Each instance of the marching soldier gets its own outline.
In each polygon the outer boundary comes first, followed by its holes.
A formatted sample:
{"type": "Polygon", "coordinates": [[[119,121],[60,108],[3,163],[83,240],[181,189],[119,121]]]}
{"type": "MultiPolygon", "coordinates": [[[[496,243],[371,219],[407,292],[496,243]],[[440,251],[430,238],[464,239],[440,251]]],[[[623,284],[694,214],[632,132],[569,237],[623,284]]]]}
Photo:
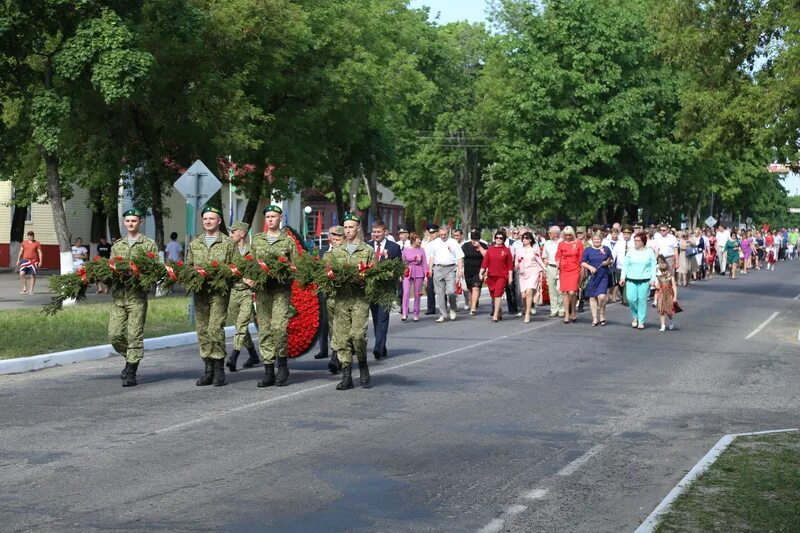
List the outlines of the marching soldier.
{"type": "MultiPolygon", "coordinates": [[[[259,358],[248,328],[252,318],[252,291],[249,285],[243,280],[238,280],[234,285],[231,292],[229,312],[235,317],[235,333],[233,343],[233,350],[226,365],[231,372],[236,372],[236,364],[242,348],[247,348],[249,357],[242,367],[251,368],[259,363],[259,358]]],[[[230,226],[230,237],[236,245],[236,249],[242,257],[251,252],[246,238],[250,226],[245,222],[237,221],[230,226]]]]}
{"type": "MultiPolygon", "coordinates": [[[[367,323],[369,315],[369,302],[366,297],[364,287],[353,286],[340,288],[335,295],[332,347],[336,352],[342,368],[342,381],[336,386],[336,390],[345,390],[354,388],[352,377],[352,361],[354,353],[358,361],[361,385],[367,389],[370,385],[370,376],[367,361],[367,323]]],[[[348,264],[369,263],[375,261],[375,253],[372,247],[366,245],[359,237],[361,218],[352,214],[347,214],[344,218],[344,242],[327,254],[328,262],[333,263],[348,264]]]]}
{"type": "MultiPolygon", "coordinates": [[[[272,279],[264,288],[256,291],[257,316],[259,325],[260,349],[265,369],[265,376],[257,383],[258,387],[287,386],[289,374],[287,362],[288,324],[290,317],[291,281],[282,284],[272,279]],[[277,376],[275,369],[277,364],[277,376]]],[[[251,247],[255,259],[276,258],[284,257],[290,262],[294,262],[299,254],[294,240],[280,227],[281,223],[282,209],[275,205],[269,205],[264,210],[266,231],[255,235],[252,240],[251,247]]]]}
{"type": "MultiPolygon", "coordinates": [[[[196,386],[214,385],[219,387],[225,385],[224,361],[226,356],[224,326],[227,314],[230,291],[219,292],[205,288],[195,294],[195,304],[196,326],[200,351],[205,367],[203,376],[197,380],[196,386]]],[[[222,212],[215,207],[207,206],[202,210],[202,221],[204,233],[192,240],[188,248],[187,264],[197,267],[206,266],[214,260],[225,266],[231,262],[236,252],[234,242],[219,230],[222,219],[222,212]]]]}
{"type": "MultiPolygon", "coordinates": [[[[328,358],[328,348],[330,340],[330,333],[333,322],[334,310],[334,295],[320,292],[321,310],[320,338],[319,340],[320,352],[313,357],[316,359],[323,359],[328,358]]],[[[344,228],[338,225],[330,227],[328,234],[329,248],[321,257],[340,245],[344,237],[344,228]]],[[[328,366],[330,372],[335,375],[341,370],[336,352],[333,349],[328,366]]]]}
{"type": "MultiPolygon", "coordinates": [[[[143,355],[144,327],[148,304],[148,294],[144,291],[117,285],[112,290],[113,305],[108,324],[109,339],[114,349],[127,360],[121,375],[123,387],[137,386],[136,373],[143,355]]],[[[114,242],[110,252],[112,257],[121,257],[125,260],[132,260],[149,252],[157,253],[156,242],[139,232],[144,214],[138,209],[129,209],[123,213],[123,220],[128,235],[114,242]]]]}

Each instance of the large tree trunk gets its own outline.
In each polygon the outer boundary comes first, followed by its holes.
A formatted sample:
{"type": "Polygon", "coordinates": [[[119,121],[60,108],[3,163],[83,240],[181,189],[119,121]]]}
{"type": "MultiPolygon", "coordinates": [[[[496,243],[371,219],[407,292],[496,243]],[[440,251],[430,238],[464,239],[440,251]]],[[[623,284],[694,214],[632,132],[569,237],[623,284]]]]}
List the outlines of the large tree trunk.
{"type": "Polygon", "coordinates": [[[107,237],[107,216],[105,212],[105,205],[102,188],[92,188],[90,191],[90,205],[92,212],[92,216],[90,230],[90,243],[98,243],[101,237],[107,237]]]}
{"type": "Polygon", "coordinates": [[[110,237],[112,242],[121,238],[121,234],[120,223],[119,217],[117,209],[113,209],[107,213],[107,220],[109,232],[110,237]]]}
{"type": "Polygon", "coordinates": [[[333,190],[334,194],[337,213],[337,219],[338,224],[342,224],[345,210],[344,203],[343,191],[340,183],[337,179],[333,179],[333,190]]]}
{"type": "Polygon", "coordinates": [[[457,139],[459,144],[463,150],[463,161],[455,173],[456,188],[459,205],[462,226],[467,225],[477,227],[477,194],[478,184],[480,180],[480,166],[478,154],[476,151],[471,152],[467,146],[467,138],[464,130],[460,129],[457,133],[457,139]]]}
{"type": "Polygon", "coordinates": [[[382,218],[379,208],[378,201],[377,176],[377,169],[373,167],[369,172],[365,174],[365,181],[370,200],[370,212],[372,220],[377,220],[382,218]]]}
{"type": "Polygon", "coordinates": [[[9,254],[9,267],[15,264],[21,243],[25,237],[25,223],[29,206],[15,206],[11,224],[9,254]]]}
{"type": "Polygon", "coordinates": [[[242,219],[242,221],[252,226],[252,224],[256,214],[258,208],[259,198],[248,198],[248,199],[242,219]]]}
{"type": "Polygon", "coordinates": [[[161,178],[156,170],[149,170],[149,181],[151,197],[151,212],[153,217],[154,227],[154,234],[156,245],[158,250],[163,250],[165,245],[164,240],[163,202],[161,187],[161,178]]]}
{"type": "Polygon", "coordinates": [[[360,178],[357,174],[352,177],[351,181],[350,192],[350,213],[356,214],[358,210],[358,192],[360,184],[360,178]]]}
{"type": "Polygon", "coordinates": [[[71,248],[71,236],[68,227],[62,192],[62,188],[60,183],[59,164],[59,158],[53,154],[45,153],[44,158],[46,165],[47,186],[46,186],[49,203],[51,207],[53,218],[55,231],[59,246],[60,252],[69,252],[71,248]]]}

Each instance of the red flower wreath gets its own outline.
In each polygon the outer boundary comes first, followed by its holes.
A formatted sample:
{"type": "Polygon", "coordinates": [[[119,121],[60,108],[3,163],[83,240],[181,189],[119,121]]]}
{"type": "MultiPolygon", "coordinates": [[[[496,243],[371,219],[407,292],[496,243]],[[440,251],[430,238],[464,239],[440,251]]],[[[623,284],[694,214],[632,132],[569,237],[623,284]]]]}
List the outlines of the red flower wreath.
{"type": "MultiPolygon", "coordinates": [[[[290,319],[288,325],[288,342],[287,355],[292,358],[301,356],[310,350],[315,343],[320,329],[320,305],[317,286],[313,284],[305,287],[300,286],[297,282],[292,282],[292,289],[291,304],[297,312],[290,319]]],[[[293,229],[287,227],[287,234],[293,239],[300,255],[306,253],[302,243],[293,229]]],[[[281,259],[286,260],[285,256],[281,259]]]]}

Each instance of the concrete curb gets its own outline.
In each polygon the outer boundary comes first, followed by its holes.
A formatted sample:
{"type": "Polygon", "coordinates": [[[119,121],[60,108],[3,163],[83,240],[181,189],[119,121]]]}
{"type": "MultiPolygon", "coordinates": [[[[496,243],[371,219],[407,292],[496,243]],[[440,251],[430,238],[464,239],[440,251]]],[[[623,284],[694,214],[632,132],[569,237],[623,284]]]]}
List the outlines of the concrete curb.
{"type": "Polygon", "coordinates": [[[728,434],[722,437],[707,453],[682,479],[669,493],[637,529],[634,533],[651,533],[655,530],[663,515],[668,512],[675,500],[718,459],[721,454],[737,437],[744,436],[800,431],[797,427],[788,429],[772,430],[765,431],[733,434],[728,434]]]}
{"type": "MultiPolygon", "coordinates": [[[[109,357],[119,357],[110,344],[103,345],[32,356],[0,361],[0,375],[21,373],[39,370],[46,368],[65,365],[82,361],[103,359],[109,357]]],[[[153,350],[197,344],[197,332],[182,333],[152,338],[144,340],[144,350],[153,350]]],[[[233,337],[235,328],[233,326],[224,327],[226,338],[233,337]]],[[[253,335],[257,333],[254,324],[250,324],[250,330],[253,335]]]]}

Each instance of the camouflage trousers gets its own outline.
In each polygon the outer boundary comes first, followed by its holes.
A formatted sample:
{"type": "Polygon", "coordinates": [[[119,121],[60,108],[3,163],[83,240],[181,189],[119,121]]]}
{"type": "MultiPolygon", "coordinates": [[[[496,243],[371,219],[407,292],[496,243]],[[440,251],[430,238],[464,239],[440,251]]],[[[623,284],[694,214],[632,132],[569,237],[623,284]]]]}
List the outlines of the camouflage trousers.
{"type": "Polygon", "coordinates": [[[113,349],[126,358],[127,363],[138,363],[143,357],[144,328],[148,304],[147,294],[141,291],[115,290],[113,294],[113,303],[108,325],[108,336],[113,349]]]}
{"type": "Polygon", "coordinates": [[[238,289],[234,288],[231,293],[229,307],[229,314],[233,315],[235,329],[235,333],[233,341],[233,350],[239,350],[246,348],[251,349],[255,346],[248,328],[252,318],[252,292],[248,289],[238,289]]]}
{"type": "Polygon", "coordinates": [[[354,296],[336,296],[333,319],[331,348],[336,352],[339,360],[343,367],[351,366],[354,354],[358,361],[366,361],[367,343],[367,329],[369,314],[369,303],[364,296],[358,295],[354,296]]]}
{"type": "Polygon", "coordinates": [[[225,359],[226,352],[224,327],[227,315],[230,293],[219,294],[202,291],[195,294],[195,311],[196,327],[201,358],[225,359]]]}
{"type": "Polygon", "coordinates": [[[256,301],[256,311],[259,329],[259,348],[265,364],[274,364],[277,357],[287,357],[288,334],[288,324],[290,317],[291,287],[280,286],[273,288],[269,288],[257,292],[256,301]]]}

